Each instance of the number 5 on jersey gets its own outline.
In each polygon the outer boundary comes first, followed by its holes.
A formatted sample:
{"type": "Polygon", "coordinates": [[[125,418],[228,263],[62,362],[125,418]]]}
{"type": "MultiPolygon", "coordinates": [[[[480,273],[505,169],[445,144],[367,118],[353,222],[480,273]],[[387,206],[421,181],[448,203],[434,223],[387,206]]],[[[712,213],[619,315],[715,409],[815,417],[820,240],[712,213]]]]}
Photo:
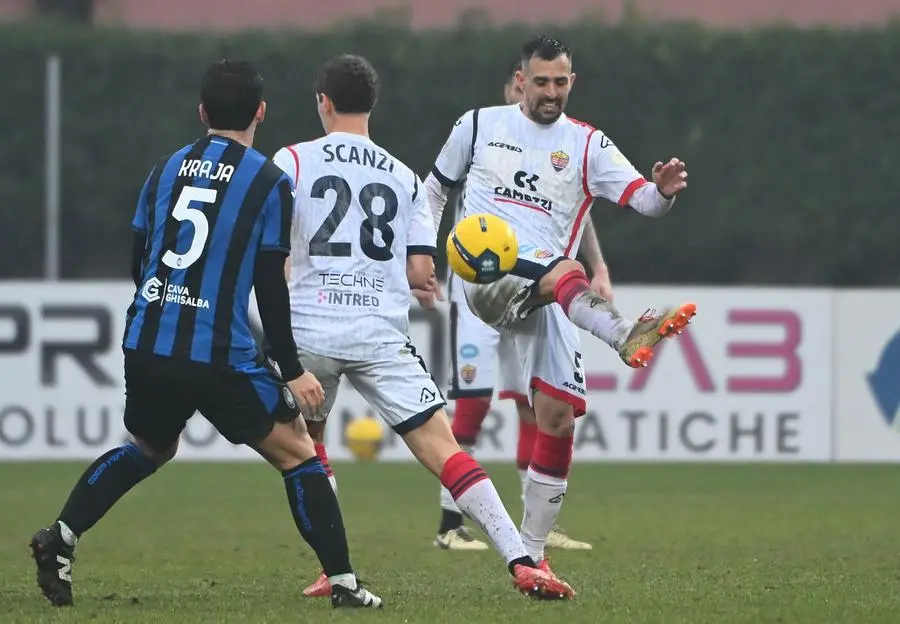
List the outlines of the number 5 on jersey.
{"type": "Polygon", "coordinates": [[[199,259],[203,252],[209,233],[209,224],[206,216],[201,209],[189,207],[191,202],[200,202],[206,204],[213,204],[217,197],[217,190],[190,186],[186,186],[181,191],[175,205],[171,216],[180,222],[189,221],[193,226],[194,231],[189,248],[184,254],[178,254],[169,249],[162,257],[162,262],[167,266],[174,269],[186,269],[199,259]]]}
{"type": "MultiPolygon", "coordinates": [[[[394,257],[391,248],[395,235],[389,223],[397,216],[398,200],[393,188],[381,183],[369,183],[362,188],[358,195],[358,202],[366,217],[361,223],[359,233],[361,249],[366,256],[376,261],[389,261],[394,257]],[[380,213],[376,213],[373,206],[375,198],[381,198],[384,208],[380,213]],[[375,231],[380,233],[382,244],[378,244],[375,239],[375,231]]],[[[330,175],[317,179],[311,188],[310,197],[324,200],[327,190],[335,191],[335,201],[331,211],[310,240],[309,256],[342,257],[351,257],[352,244],[348,242],[332,242],[331,239],[346,216],[352,203],[353,195],[352,190],[346,180],[338,176],[330,175]]]]}

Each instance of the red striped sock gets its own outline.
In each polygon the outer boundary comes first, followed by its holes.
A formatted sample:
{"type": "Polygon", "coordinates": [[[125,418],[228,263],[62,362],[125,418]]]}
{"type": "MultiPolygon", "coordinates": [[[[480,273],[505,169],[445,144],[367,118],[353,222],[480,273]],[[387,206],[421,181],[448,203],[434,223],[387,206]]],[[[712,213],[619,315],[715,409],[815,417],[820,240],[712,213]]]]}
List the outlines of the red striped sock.
{"type": "Polygon", "coordinates": [[[508,564],[528,557],[518,529],[509,516],[493,484],[486,473],[474,459],[464,452],[460,451],[447,460],[441,472],[440,479],[445,488],[451,493],[459,508],[464,514],[477,523],[490,539],[508,564]]]}
{"type": "Polygon", "coordinates": [[[560,479],[566,479],[572,462],[573,446],[573,437],[558,437],[552,436],[538,429],[536,436],[533,454],[530,466],[532,470],[542,474],[560,479]]]}
{"type": "Polygon", "coordinates": [[[467,490],[480,481],[487,480],[488,476],[477,462],[467,453],[460,451],[446,461],[441,473],[440,480],[442,484],[451,494],[454,500],[458,500],[467,490]]]}
{"type": "Polygon", "coordinates": [[[554,300],[559,303],[566,315],[569,316],[569,308],[572,302],[579,294],[590,290],[590,283],[584,273],[580,271],[574,270],[563,275],[558,279],[554,289],[554,300]]]}
{"type": "Polygon", "coordinates": [[[333,472],[329,462],[327,452],[324,443],[315,443],[315,450],[325,471],[326,476],[331,477],[333,476],[333,472]]]}

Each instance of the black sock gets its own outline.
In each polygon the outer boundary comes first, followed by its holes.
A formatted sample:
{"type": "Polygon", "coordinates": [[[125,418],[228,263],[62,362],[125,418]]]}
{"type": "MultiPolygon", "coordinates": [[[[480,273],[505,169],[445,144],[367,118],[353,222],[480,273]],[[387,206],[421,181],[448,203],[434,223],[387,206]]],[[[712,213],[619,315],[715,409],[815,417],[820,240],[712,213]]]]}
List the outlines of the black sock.
{"type": "Polygon", "coordinates": [[[510,574],[514,574],[514,568],[518,565],[522,565],[526,567],[534,568],[538,567],[534,561],[530,556],[525,556],[527,557],[522,557],[509,562],[508,567],[510,574]]]}
{"type": "Polygon", "coordinates": [[[451,530],[457,529],[463,526],[464,522],[463,514],[456,512],[442,509],[442,516],[439,530],[439,534],[444,534],[451,530]]]}
{"type": "Polygon", "coordinates": [[[122,496],[138,483],[155,472],[157,467],[155,463],[143,454],[135,444],[131,443],[111,450],[96,459],[84,473],[74,487],[57,520],[65,523],[72,531],[78,537],[95,525],[122,496]]]}
{"type": "Polygon", "coordinates": [[[318,457],[312,457],[296,467],[283,472],[285,486],[295,523],[302,536],[315,552],[327,577],[352,573],[346,536],[338,501],[318,457]]]}

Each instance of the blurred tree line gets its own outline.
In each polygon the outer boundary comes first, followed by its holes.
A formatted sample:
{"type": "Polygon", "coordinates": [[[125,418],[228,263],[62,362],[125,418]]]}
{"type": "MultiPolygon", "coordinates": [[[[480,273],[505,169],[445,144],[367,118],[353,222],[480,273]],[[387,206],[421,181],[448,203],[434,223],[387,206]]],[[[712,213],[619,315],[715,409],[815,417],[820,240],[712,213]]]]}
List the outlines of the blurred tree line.
{"type": "MultiPolygon", "coordinates": [[[[648,219],[598,200],[592,212],[615,282],[653,283],[894,285],[898,283],[900,212],[893,208],[900,186],[891,172],[900,170],[900,63],[900,28],[850,31],[775,29],[724,33],[686,24],[608,26],[586,25],[551,30],[573,46],[577,77],[568,112],[604,130],[640,170],[648,173],[653,162],[677,155],[688,163],[690,185],[671,213],[661,220],[648,219]]],[[[7,72],[0,100],[0,127],[5,128],[0,157],[0,277],[39,277],[43,272],[44,62],[50,52],[62,57],[62,276],[68,278],[123,278],[128,275],[129,227],[139,189],[156,159],[203,134],[197,115],[199,77],[208,62],[225,57],[253,59],[263,73],[269,112],[255,145],[270,156],[282,145],[321,136],[311,84],[318,66],[333,54],[347,51],[366,55],[379,70],[384,89],[371,126],[373,138],[425,177],[453,122],[465,109],[501,103],[504,76],[523,40],[534,33],[517,27],[415,33],[387,25],[366,24],[322,34],[254,33],[227,36],[142,33],[69,25],[17,24],[0,26],[0,62],[7,72]]]]}

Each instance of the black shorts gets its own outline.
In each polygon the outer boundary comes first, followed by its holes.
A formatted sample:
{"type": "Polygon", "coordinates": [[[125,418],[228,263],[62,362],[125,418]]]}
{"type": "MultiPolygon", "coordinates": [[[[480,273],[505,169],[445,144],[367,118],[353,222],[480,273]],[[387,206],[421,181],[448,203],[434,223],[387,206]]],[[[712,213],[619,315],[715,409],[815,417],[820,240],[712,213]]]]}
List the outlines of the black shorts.
{"type": "Polygon", "coordinates": [[[176,442],[189,419],[198,411],[231,443],[254,446],[268,436],[276,422],[291,422],[300,414],[299,409],[290,391],[269,367],[259,364],[240,371],[216,367],[206,364],[125,350],[125,374],[126,396],[124,421],[127,431],[161,453],[176,442]]]}

